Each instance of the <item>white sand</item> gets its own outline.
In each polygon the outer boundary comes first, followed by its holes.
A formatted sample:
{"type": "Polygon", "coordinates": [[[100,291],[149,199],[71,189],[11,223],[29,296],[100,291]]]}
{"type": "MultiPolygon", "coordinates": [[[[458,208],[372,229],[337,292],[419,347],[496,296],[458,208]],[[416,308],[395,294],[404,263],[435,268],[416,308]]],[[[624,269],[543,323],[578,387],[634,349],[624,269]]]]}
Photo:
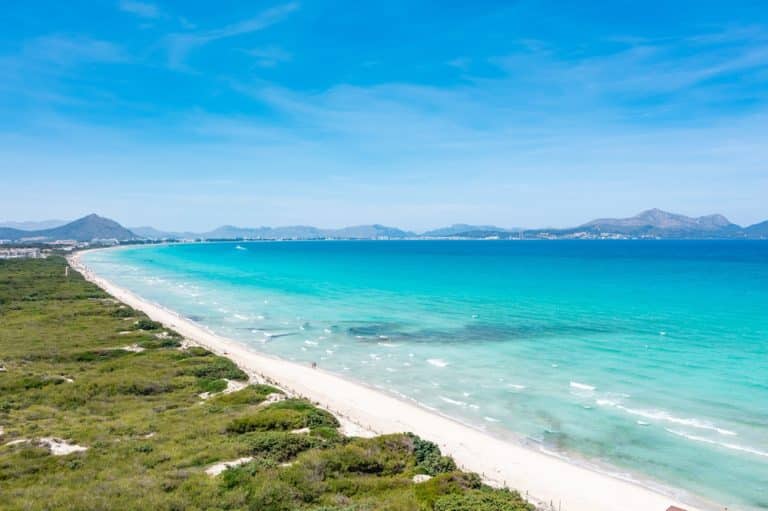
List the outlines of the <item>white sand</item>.
{"type": "Polygon", "coordinates": [[[43,437],[39,439],[39,443],[50,449],[52,455],[59,456],[71,454],[77,452],[83,452],[87,450],[87,447],[82,446],[70,443],[64,440],[50,437],[43,437]]]}
{"type": "Polygon", "coordinates": [[[235,467],[249,462],[254,458],[250,457],[244,457],[236,460],[229,461],[223,462],[218,463],[211,466],[205,470],[206,474],[212,476],[216,476],[223,472],[227,469],[231,467],[235,467]]]}
{"type": "Polygon", "coordinates": [[[369,431],[380,433],[411,432],[437,443],[446,454],[452,456],[460,467],[481,474],[488,483],[516,489],[536,502],[550,504],[563,511],[664,511],[672,504],[692,511],[719,508],[715,506],[698,507],[684,504],[676,497],[668,496],[626,480],[571,463],[566,460],[498,438],[417,406],[330,373],[256,352],[244,345],[217,335],[172,311],[150,302],[95,275],[80,263],[77,253],[70,257],[70,263],[87,278],[118,299],[211,351],[225,355],[253,376],[272,382],[291,393],[305,398],[369,431]]]}
{"type": "Polygon", "coordinates": [[[227,394],[235,392],[243,389],[247,387],[249,383],[245,383],[227,379],[225,379],[227,386],[223,391],[217,393],[205,392],[199,394],[199,397],[205,400],[213,396],[223,394],[227,394]]]}

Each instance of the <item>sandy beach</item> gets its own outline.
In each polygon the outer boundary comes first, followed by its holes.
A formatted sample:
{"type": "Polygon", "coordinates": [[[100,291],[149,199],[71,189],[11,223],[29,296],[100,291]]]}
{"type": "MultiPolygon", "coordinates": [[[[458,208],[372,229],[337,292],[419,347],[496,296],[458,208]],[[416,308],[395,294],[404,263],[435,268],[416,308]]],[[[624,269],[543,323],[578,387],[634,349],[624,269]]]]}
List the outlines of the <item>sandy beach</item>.
{"type": "Polygon", "coordinates": [[[252,376],[271,382],[293,394],[305,397],[359,428],[360,432],[388,433],[409,431],[435,442],[463,468],[480,474],[491,484],[510,487],[529,497],[531,501],[565,511],[605,511],[621,509],[627,511],[664,511],[672,505],[691,511],[706,509],[681,502],[672,497],[652,490],[635,483],[577,465],[560,458],[503,440],[420,407],[319,369],[271,357],[252,350],[242,344],[214,334],[197,324],[157,304],[148,301],[96,275],[84,266],[79,253],[69,256],[70,264],[88,279],[119,300],[146,313],[149,317],[175,330],[191,341],[231,359],[252,376]]]}

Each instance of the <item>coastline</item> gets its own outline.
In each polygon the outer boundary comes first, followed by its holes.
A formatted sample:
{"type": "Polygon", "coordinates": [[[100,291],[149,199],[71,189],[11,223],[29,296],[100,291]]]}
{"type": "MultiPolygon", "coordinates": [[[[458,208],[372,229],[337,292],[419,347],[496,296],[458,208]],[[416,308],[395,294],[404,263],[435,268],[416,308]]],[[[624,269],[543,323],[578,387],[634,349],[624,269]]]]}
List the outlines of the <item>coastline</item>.
{"type": "Polygon", "coordinates": [[[486,481],[497,486],[507,486],[518,491],[533,502],[568,511],[606,511],[620,508],[632,511],[664,510],[673,505],[692,511],[704,509],[682,503],[677,499],[624,479],[590,469],[551,455],[503,440],[408,402],[327,372],[253,351],[244,345],[214,334],[203,327],[159,305],[146,300],[94,274],[80,261],[81,251],[67,257],[71,266],[82,273],[84,277],[121,301],[144,312],[151,318],[172,328],[190,340],[220,355],[230,358],[251,376],[273,382],[290,393],[305,397],[360,428],[356,435],[370,431],[378,434],[410,431],[435,442],[463,468],[481,474],[486,481]]]}

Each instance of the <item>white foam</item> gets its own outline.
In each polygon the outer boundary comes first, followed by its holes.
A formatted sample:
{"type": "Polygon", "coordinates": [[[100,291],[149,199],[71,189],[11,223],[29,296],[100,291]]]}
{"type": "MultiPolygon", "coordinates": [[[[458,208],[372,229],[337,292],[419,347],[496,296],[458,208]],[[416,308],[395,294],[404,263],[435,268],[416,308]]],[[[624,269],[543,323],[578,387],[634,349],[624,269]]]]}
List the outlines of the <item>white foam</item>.
{"type": "Polygon", "coordinates": [[[238,245],[234,248],[237,250],[247,250],[246,248],[239,245],[238,245]]]}
{"type": "Polygon", "coordinates": [[[485,415],[484,420],[485,420],[489,422],[494,422],[492,423],[499,422],[499,419],[496,419],[492,417],[486,416],[485,415]]]}
{"type": "Polygon", "coordinates": [[[399,346],[400,345],[388,342],[378,342],[377,344],[380,346],[387,348],[395,348],[399,346]]]}
{"type": "Polygon", "coordinates": [[[675,435],[694,441],[705,443],[752,454],[764,457],[768,457],[768,452],[759,450],[753,447],[725,442],[720,442],[704,437],[689,434],[681,431],[665,428],[666,431],[675,435]]]}
{"type": "Polygon", "coordinates": [[[443,401],[447,403],[452,404],[459,406],[466,406],[467,404],[468,403],[462,401],[456,400],[443,396],[439,396],[439,398],[443,401]]]}
{"type": "Polygon", "coordinates": [[[573,381],[570,382],[570,387],[573,388],[581,390],[590,391],[594,391],[597,387],[590,385],[573,381]]]}
{"type": "Polygon", "coordinates": [[[447,366],[448,362],[438,358],[435,358],[431,359],[427,359],[427,363],[434,366],[442,368],[447,366]]]}
{"type": "Polygon", "coordinates": [[[527,387],[525,385],[517,384],[508,384],[507,386],[515,390],[523,390],[527,387]]]}
{"type": "Polygon", "coordinates": [[[675,416],[663,410],[646,410],[627,407],[614,400],[606,399],[597,399],[596,404],[603,406],[614,407],[631,415],[638,416],[653,421],[666,422],[699,429],[713,431],[724,436],[737,436],[736,432],[716,426],[710,422],[695,418],[683,418],[675,416]]]}

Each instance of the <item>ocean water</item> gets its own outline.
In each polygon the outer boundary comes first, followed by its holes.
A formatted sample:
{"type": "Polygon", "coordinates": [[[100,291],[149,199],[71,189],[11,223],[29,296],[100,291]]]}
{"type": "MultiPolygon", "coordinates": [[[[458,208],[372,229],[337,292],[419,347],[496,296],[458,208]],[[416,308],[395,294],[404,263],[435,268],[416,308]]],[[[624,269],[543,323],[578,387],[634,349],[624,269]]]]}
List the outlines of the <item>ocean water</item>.
{"type": "Polygon", "coordinates": [[[768,241],[331,241],[327,242],[240,242],[142,247],[87,253],[83,260],[100,275],[203,324],[214,331],[274,355],[318,366],[406,398],[492,433],[636,479],[700,495],[730,509],[768,509],[768,241]]]}

